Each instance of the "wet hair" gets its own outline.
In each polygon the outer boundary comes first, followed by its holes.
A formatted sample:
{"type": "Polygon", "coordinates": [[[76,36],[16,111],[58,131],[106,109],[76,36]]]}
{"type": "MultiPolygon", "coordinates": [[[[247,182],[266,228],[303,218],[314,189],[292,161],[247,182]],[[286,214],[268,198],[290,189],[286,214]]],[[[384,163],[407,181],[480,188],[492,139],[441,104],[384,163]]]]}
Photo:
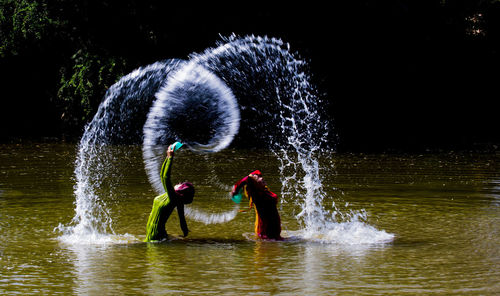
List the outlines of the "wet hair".
{"type": "Polygon", "coordinates": [[[184,204],[188,204],[192,203],[195,192],[195,190],[193,184],[189,182],[184,182],[180,184],[179,185],[175,191],[177,195],[181,198],[184,204]]]}

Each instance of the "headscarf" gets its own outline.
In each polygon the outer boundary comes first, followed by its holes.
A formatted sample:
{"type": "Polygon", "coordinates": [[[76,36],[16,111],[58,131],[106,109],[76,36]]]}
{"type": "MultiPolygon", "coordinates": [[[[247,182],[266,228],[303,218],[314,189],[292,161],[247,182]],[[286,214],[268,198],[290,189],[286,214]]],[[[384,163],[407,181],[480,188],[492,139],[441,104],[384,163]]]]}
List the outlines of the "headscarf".
{"type": "Polygon", "coordinates": [[[175,191],[178,196],[180,196],[185,204],[187,204],[192,203],[195,192],[194,186],[192,183],[188,182],[184,182],[179,185],[175,191]]]}

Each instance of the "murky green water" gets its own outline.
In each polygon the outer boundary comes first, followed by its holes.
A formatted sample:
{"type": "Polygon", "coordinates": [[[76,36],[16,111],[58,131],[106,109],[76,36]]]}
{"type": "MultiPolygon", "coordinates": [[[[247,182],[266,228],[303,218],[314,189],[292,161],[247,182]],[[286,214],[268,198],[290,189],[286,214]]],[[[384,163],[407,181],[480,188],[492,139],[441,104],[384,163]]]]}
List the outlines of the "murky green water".
{"type": "MultiPolygon", "coordinates": [[[[75,146],[56,144],[35,145],[0,145],[0,294],[128,295],[209,294],[242,295],[319,295],[348,294],[385,295],[389,294],[406,295],[422,294],[493,295],[500,293],[500,154],[439,154],[403,156],[385,155],[329,155],[321,159],[322,173],[326,190],[342,211],[365,209],[368,216],[367,224],[396,236],[390,243],[368,244],[355,242],[326,244],[300,240],[277,242],[255,241],[252,236],[254,212],[242,213],[229,223],[207,225],[187,219],[191,232],[187,239],[177,238],[181,231],[174,213],[166,226],[173,240],[158,244],[141,243],[154,194],[143,170],[140,147],[125,147],[115,156],[117,173],[115,189],[103,197],[110,211],[116,236],[121,239],[114,244],[73,244],[59,241],[60,233],[53,230],[61,223],[67,226],[74,215],[73,166],[76,150],[75,146]]],[[[262,169],[273,192],[280,192],[278,161],[271,155],[229,150],[209,157],[188,153],[178,153],[173,172],[173,180],[190,180],[198,187],[194,205],[204,210],[219,211],[232,209],[233,205],[226,198],[226,187],[251,170],[262,169]]],[[[294,215],[299,210],[293,201],[287,201],[281,208],[284,233],[291,233],[299,227],[294,215]]]]}

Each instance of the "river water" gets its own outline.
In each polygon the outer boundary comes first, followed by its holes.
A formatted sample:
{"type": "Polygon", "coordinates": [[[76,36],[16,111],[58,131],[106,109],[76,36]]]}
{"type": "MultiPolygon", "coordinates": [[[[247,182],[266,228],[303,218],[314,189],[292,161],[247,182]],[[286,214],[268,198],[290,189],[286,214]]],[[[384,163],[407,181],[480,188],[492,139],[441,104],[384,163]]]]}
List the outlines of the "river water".
{"type": "MultiPolygon", "coordinates": [[[[376,155],[324,153],[319,159],[324,189],[327,194],[325,209],[333,202],[341,213],[363,213],[361,228],[349,224],[329,236],[336,236],[328,242],[299,239],[295,235],[301,227],[295,216],[300,210],[295,202],[284,200],[280,204],[284,241],[259,241],[252,236],[254,216],[253,210],[239,214],[230,222],[218,224],[206,224],[188,219],[189,237],[182,238],[177,216],[173,213],[167,224],[170,240],[162,243],[143,243],[147,220],[155,193],[144,170],[141,146],[117,146],[114,157],[113,191],[102,187],[102,197],[112,221],[111,239],[104,243],[89,243],[65,240],[57,227],[69,224],[75,213],[74,169],[77,147],[69,144],[0,145],[0,294],[123,295],[215,294],[222,295],[404,295],[427,294],[458,295],[498,295],[500,291],[500,154],[450,153],[411,155],[380,154],[376,155]],[[364,238],[374,232],[391,235],[391,240],[374,242],[364,238]]],[[[172,174],[173,182],[188,180],[194,183],[197,190],[193,207],[209,212],[228,211],[235,208],[227,195],[227,187],[252,170],[261,169],[272,191],[280,194],[279,160],[270,152],[227,149],[212,155],[195,154],[186,150],[176,156],[172,174]]]]}

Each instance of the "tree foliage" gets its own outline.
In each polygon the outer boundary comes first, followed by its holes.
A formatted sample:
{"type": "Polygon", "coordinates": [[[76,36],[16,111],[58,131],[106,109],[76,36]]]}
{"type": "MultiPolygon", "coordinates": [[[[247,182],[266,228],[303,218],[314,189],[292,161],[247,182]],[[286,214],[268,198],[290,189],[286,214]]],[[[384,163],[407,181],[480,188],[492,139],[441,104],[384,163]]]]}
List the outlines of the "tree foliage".
{"type": "Polygon", "coordinates": [[[50,18],[47,9],[47,4],[42,1],[30,0],[0,0],[0,38],[2,42],[0,45],[0,56],[5,57],[9,55],[17,55],[19,51],[28,46],[33,46],[40,42],[51,32],[58,26],[58,22],[50,18]]]}
{"type": "Polygon", "coordinates": [[[59,87],[57,94],[57,103],[62,112],[61,118],[68,129],[74,129],[80,127],[82,123],[90,121],[98,106],[106,90],[120,77],[124,75],[124,70],[126,63],[124,59],[117,57],[110,57],[100,54],[93,54],[83,50],[79,50],[71,57],[72,63],[71,67],[62,66],[59,87]]]}
{"type": "Polygon", "coordinates": [[[426,99],[425,94],[440,86],[440,108],[432,108],[437,116],[442,116],[442,110],[455,101],[455,96],[465,93],[476,96],[479,90],[483,95],[493,88],[499,77],[496,70],[500,65],[500,0],[446,0],[424,1],[392,0],[361,0],[337,1],[331,6],[306,4],[299,6],[288,3],[270,3],[250,5],[242,9],[213,3],[193,3],[183,4],[160,0],[0,0],[0,77],[5,93],[21,92],[24,101],[18,100],[18,96],[1,97],[0,106],[0,134],[16,135],[16,130],[32,130],[35,125],[46,126],[35,133],[54,131],[52,135],[69,134],[79,138],[83,126],[93,117],[108,87],[131,70],[165,58],[184,58],[193,52],[199,52],[213,45],[219,36],[255,34],[281,38],[310,61],[314,75],[325,80],[318,83],[336,104],[331,104],[339,129],[350,130],[357,140],[361,123],[349,121],[360,117],[369,122],[380,122],[373,129],[391,125],[392,117],[380,115],[390,106],[400,102],[400,93],[414,89],[415,105],[413,113],[418,114],[430,105],[436,106],[436,100],[426,99]],[[385,98],[386,105],[365,98],[378,94],[385,98]],[[350,102],[362,100],[366,109],[359,109],[350,102]],[[350,94],[347,98],[339,94],[343,88],[350,94]],[[344,111],[357,109],[355,116],[344,111]]]}

